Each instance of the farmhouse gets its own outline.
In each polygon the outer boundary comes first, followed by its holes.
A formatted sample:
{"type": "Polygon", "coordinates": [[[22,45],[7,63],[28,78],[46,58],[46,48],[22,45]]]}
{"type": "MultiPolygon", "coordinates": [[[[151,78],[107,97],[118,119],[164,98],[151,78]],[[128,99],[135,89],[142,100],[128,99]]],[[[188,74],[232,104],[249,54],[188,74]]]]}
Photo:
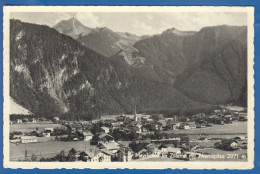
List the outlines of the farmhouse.
{"type": "Polygon", "coordinates": [[[101,149],[107,150],[113,153],[114,155],[120,148],[120,147],[118,143],[114,142],[110,142],[106,143],[101,143],[97,146],[101,149]]]}
{"type": "Polygon", "coordinates": [[[93,150],[87,150],[80,153],[80,159],[84,160],[82,161],[91,162],[111,162],[111,156],[107,154],[106,153],[99,150],[95,150],[91,149],[93,150]]]}
{"type": "Polygon", "coordinates": [[[105,133],[109,133],[109,128],[107,127],[101,127],[102,131],[103,129],[105,133]]]}
{"type": "Polygon", "coordinates": [[[17,119],[17,122],[18,124],[23,122],[22,119],[17,119]]]}
{"type": "Polygon", "coordinates": [[[127,162],[132,160],[133,156],[133,154],[134,154],[132,150],[122,148],[118,150],[117,153],[117,157],[118,161],[127,162]]]}
{"type": "Polygon", "coordinates": [[[20,140],[20,142],[24,144],[29,143],[34,143],[38,142],[37,138],[34,136],[22,136],[20,140]]]}
{"type": "Polygon", "coordinates": [[[93,138],[93,134],[90,132],[82,132],[84,136],[84,141],[88,141],[92,139],[93,138]]]}
{"type": "Polygon", "coordinates": [[[104,142],[102,143],[109,142],[114,142],[114,137],[108,134],[104,133],[103,133],[99,135],[98,138],[99,143],[104,142]]]}

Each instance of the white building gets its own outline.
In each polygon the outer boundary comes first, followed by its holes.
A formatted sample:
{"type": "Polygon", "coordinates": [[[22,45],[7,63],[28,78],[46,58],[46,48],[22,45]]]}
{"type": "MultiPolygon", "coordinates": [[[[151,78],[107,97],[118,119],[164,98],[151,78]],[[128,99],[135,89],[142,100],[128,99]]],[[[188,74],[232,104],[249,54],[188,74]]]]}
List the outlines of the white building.
{"type": "Polygon", "coordinates": [[[105,133],[109,133],[109,128],[107,127],[101,127],[101,129],[103,129],[105,133]]]}
{"type": "Polygon", "coordinates": [[[84,141],[88,141],[92,139],[93,135],[91,132],[83,132],[84,137],[84,141]]]}
{"type": "Polygon", "coordinates": [[[18,124],[23,122],[22,119],[17,119],[17,122],[18,124]]]}
{"type": "Polygon", "coordinates": [[[21,136],[20,142],[24,144],[30,143],[34,143],[38,142],[38,139],[34,136],[23,136],[22,138],[21,136]]]}

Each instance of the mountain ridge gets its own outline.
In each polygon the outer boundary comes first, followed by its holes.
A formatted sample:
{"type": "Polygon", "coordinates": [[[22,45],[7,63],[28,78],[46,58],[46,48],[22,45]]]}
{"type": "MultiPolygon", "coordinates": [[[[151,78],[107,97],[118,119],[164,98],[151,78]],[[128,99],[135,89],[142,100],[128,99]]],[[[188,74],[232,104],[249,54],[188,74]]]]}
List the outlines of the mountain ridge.
{"type": "Polygon", "coordinates": [[[166,109],[184,111],[192,108],[209,107],[220,104],[233,103],[245,103],[246,79],[246,28],[235,28],[215,27],[183,36],[172,32],[164,33],[141,40],[131,46],[139,60],[130,65],[125,59],[120,59],[120,55],[106,57],[83,45],[75,39],[60,33],[55,29],[40,25],[24,23],[16,20],[10,20],[10,71],[10,95],[19,104],[34,113],[41,114],[66,113],[76,113],[83,114],[87,118],[95,117],[100,113],[109,114],[127,112],[132,112],[133,106],[133,97],[137,100],[137,110],[141,111],[166,109]],[[201,94],[197,89],[208,90],[210,94],[201,94]],[[217,49],[229,42],[223,50],[217,49]],[[194,84],[193,80],[201,82],[199,86],[194,84]],[[216,95],[224,100],[216,100],[216,95]],[[221,91],[215,94],[214,88],[221,91]],[[206,74],[209,78],[201,78],[206,74]],[[215,87],[211,89],[208,83],[215,87]],[[241,37],[237,37],[240,31],[241,37]],[[220,51],[219,55],[214,53],[220,51]],[[198,73],[204,75],[199,77],[198,73]],[[216,80],[221,78],[222,81],[216,80]]]}

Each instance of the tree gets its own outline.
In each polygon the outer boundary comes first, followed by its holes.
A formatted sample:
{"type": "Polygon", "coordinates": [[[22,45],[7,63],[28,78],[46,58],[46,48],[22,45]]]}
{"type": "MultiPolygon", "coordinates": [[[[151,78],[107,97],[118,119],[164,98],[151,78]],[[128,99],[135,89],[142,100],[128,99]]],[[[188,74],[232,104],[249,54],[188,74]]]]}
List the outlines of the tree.
{"type": "Polygon", "coordinates": [[[31,161],[36,161],[37,160],[37,156],[34,154],[32,154],[31,159],[31,161]]]}
{"type": "Polygon", "coordinates": [[[75,153],[76,155],[76,151],[73,147],[69,152],[68,157],[68,161],[75,161],[76,160],[75,153]]]}
{"type": "Polygon", "coordinates": [[[143,149],[144,149],[147,144],[142,143],[138,143],[135,141],[133,141],[133,142],[129,144],[129,147],[136,153],[143,149]]]}

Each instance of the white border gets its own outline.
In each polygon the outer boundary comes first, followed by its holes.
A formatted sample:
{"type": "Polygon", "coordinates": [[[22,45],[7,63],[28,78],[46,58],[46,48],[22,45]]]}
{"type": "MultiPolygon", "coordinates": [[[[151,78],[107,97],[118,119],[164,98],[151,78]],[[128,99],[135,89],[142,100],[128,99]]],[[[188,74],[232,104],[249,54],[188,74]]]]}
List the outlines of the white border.
{"type": "Polygon", "coordinates": [[[191,6],[181,6],[177,7],[171,6],[4,6],[3,10],[4,18],[3,22],[4,40],[3,46],[4,56],[3,61],[4,73],[3,84],[4,103],[3,105],[4,109],[3,113],[4,129],[3,133],[4,135],[4,168],[21,168],[26,169],[39,168],[46,169],[65,168],[69,169],[76,168],[81,169],[85,168],[102,169],[107,168],[114,169],[118,168],[141,169],[164,169],[168,168],[177,169],[185,169],[183,168],[192,169],[250,169],[254,167],[254,75],[254,71],[253,67],[254,63],[254,42],[253,44],[254,36],[254,7],[237,7],[203,6],[199,7],[191,6]],[[65,162],[60,163],[58,162],[10,162],[9,158],[9,86],[9,27],[10,12],[243,12],[247,13],[248,39],[248,127],[248,162],[226,162],[228,161],[218,162],[214,161],[208,162],[124,162],[99,163],[65,162]]]}

